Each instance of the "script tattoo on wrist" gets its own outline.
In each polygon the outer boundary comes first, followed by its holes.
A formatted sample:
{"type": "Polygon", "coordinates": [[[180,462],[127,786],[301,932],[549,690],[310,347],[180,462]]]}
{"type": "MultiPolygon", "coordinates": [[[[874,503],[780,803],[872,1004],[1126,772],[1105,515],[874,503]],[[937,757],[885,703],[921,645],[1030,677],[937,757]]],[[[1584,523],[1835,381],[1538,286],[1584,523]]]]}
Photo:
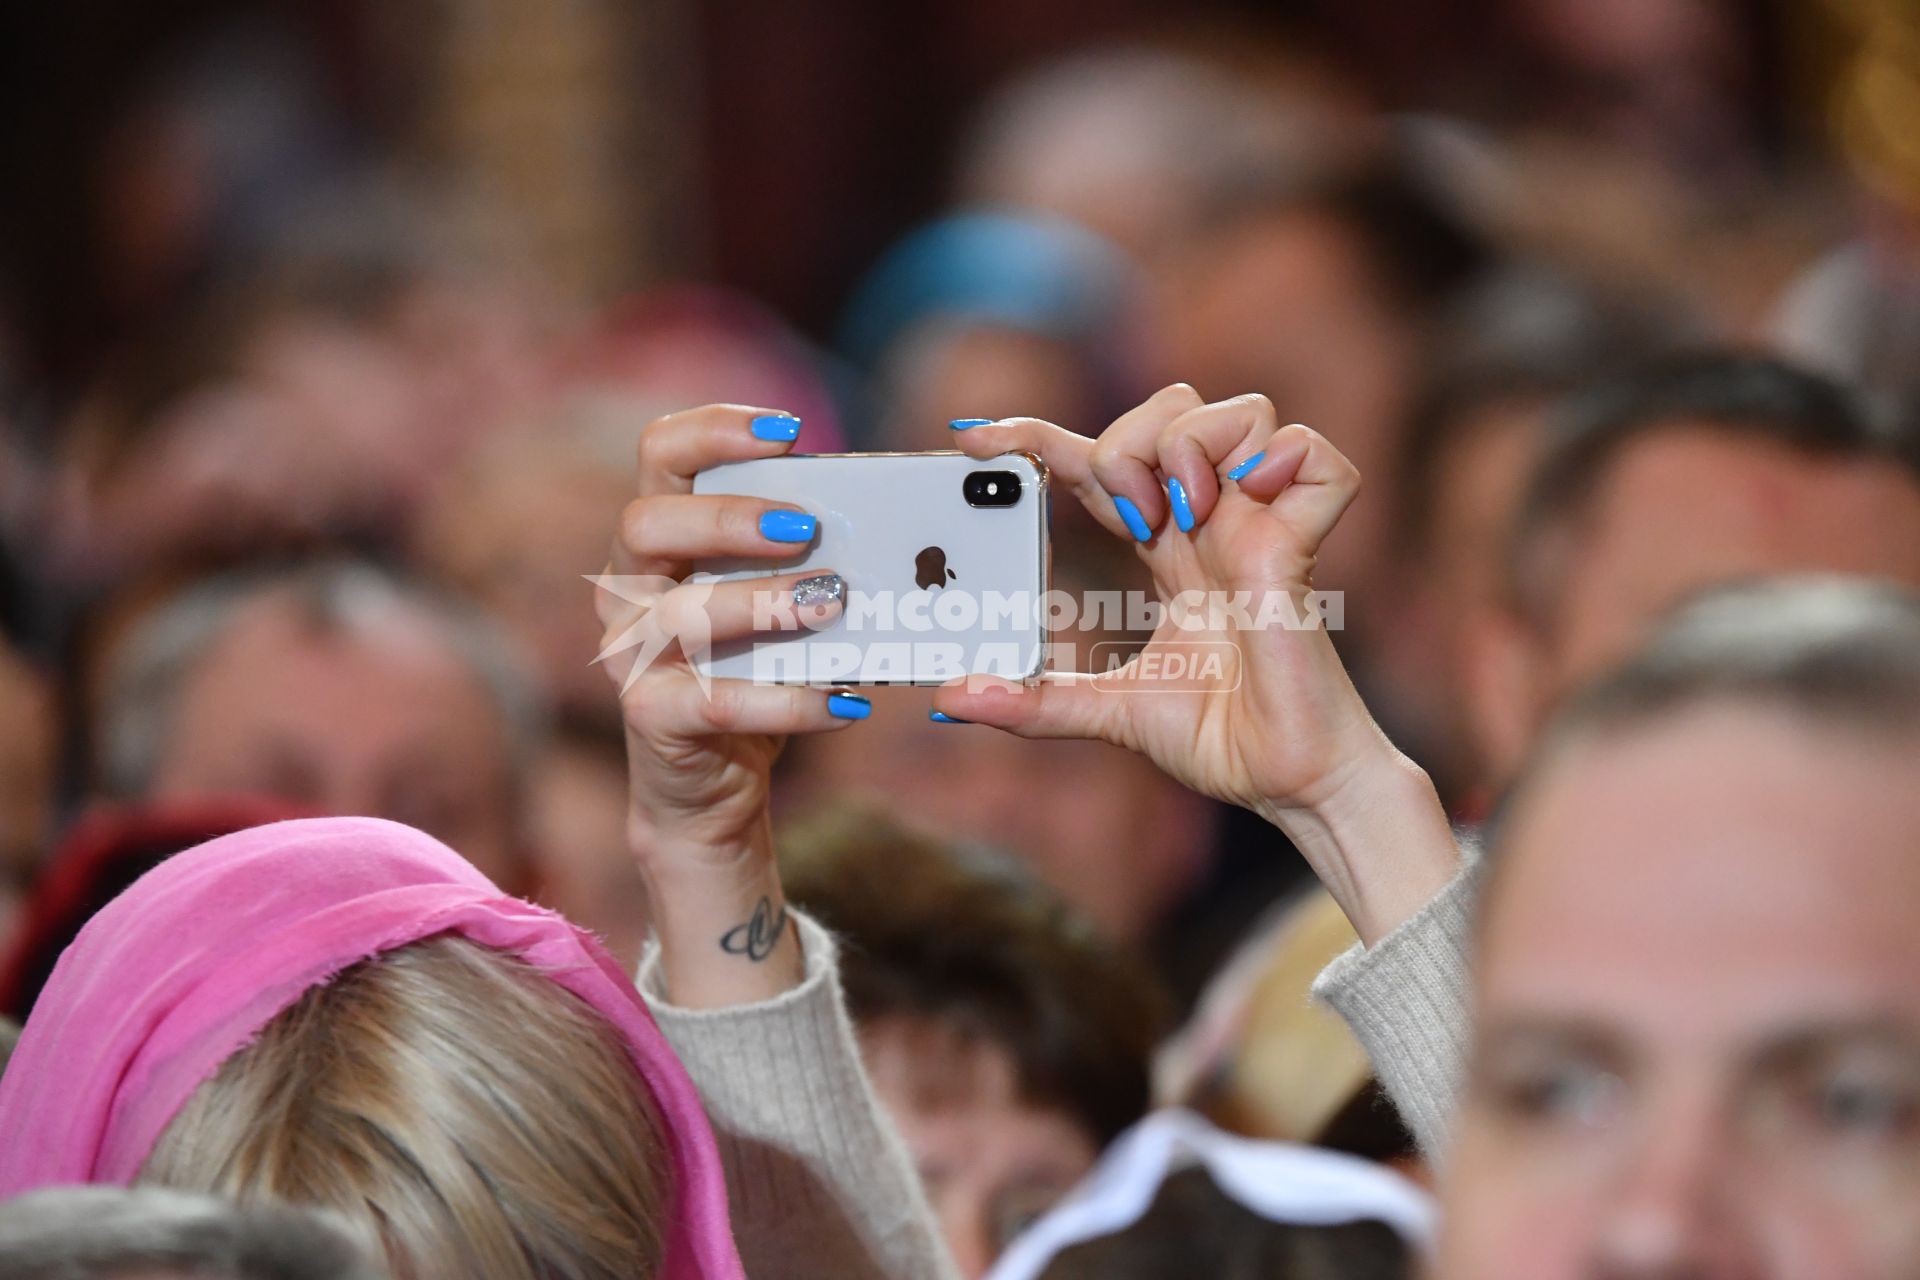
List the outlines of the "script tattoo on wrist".
{"type": "Polygon", "coordinates": [[[755,963],[762,962],[772,953],[788,926],[788,913],[784,902],[776,908],[767,896],[761,896],[750,919],[728,930],[720,940],[721,949],[729,954],[743,955],[755,963]]]}

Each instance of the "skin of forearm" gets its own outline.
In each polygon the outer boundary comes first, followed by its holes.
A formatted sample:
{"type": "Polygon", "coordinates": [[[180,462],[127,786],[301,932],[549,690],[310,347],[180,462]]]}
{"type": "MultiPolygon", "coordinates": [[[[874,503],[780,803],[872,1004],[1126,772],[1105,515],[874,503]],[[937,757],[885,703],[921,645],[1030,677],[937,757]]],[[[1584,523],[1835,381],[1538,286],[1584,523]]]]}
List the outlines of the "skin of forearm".
{"type": "Polygon", "coordinates": [[[642,862],[668,1000],[682,1008],[718,1008],[767,1001],[799,985],[806,971],[797,929],[788,915],[767,823],[762,822],[741,848],[730,850],[657,848],[642,862]]]}
{"type": "Polygon", "coordinates": [[[1309,808],[1266,803],[1257,810],[1288,836],[1352,923],[1362,943],[1370,948],[1415,914],[1451,882],[1461,866],[1461,854],[1442,803],[1426,773],[1381,735],[1376,745],[1346,766],[1324,799],[1309,808]]]}

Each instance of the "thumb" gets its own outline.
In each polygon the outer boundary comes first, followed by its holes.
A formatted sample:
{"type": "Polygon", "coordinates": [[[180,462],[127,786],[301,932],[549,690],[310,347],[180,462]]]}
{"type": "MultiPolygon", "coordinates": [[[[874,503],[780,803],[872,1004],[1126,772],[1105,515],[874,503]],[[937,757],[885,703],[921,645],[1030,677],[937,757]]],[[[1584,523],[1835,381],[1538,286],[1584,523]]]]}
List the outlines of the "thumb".
{"type": "Polygon", "coordinates": [[[1113,740],[1122,699],[1111,692],[1095,688],[1093,675],[1049,671],[1037,684],[1024,684],[988,676],[972,676],[937,689],[933,699],[934,709],[946,716],[974,724],[993,726],[1027,738],[1081,738],[1113,740]]]}

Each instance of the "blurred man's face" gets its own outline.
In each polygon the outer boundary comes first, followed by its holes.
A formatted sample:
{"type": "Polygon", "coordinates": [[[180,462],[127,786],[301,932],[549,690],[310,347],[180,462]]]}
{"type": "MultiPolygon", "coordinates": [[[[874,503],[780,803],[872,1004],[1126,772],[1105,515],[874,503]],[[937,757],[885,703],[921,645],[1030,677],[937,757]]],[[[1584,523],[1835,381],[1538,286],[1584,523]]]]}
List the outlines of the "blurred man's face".
{"type": "Polygon", "coordinates": [[[1400,721],[1428,725],[1427,741],[1447,743],[1450,753],[1431,764],[1445,789],[1477,787],[1487,782],[1477,705],[1482,681],[1495,676],[1502,656],[1497,639],[1506,615],[1503,570],[1514,512],[1536,457],[1549,402],[1541,397],[1516,396],[1479,404],[1463,412],[1450,427],[1448,446],[1434,462],[1431,517],[1425,544],[1416,549],[1403,590],[1402,623],[1371,639],[1377,671],[1386,681],[1400,721]]]}
{"type": "Polygon", "coordinates": [[[894,1121],[916,1165],[950,1250],[964,1277],[981,1277],[1013,1238],[1066,1195],[1091,1167],[1099,1151],[1095,1137],[1064,1109],[1035,1105],[1020,1096],[1014,1059],[1006,1049],[990,1041],[964,1036],[933,1020],[888,1017],[862,1027],[863,1053],[877,1093],[894,1121]]]}
{"type": "Polygon", "coordinates": [[[1886,464],[1824,461],[1792,449],[1743,441],[1704,427],[1671,429],[1643,440],[1625,450],[1604,486],[1592,525],[1569,557],[1554,646],[1553,671],[1562,690],[1611,667],[1637,647],[1659,615],[1704,588],[1748,576],[1823,571],[1880,576],[1920,585],[1920,485],[1899,468],[1886,464]]]}
{"type": "Polygon", "coordinates": [[[271,795],[322,813],[380,816],[412,825],[439,837],[510,892],[526,887],[514,832],[511,772],[504,725],[478,679],[436,634],[423,625],[397,620],[375,632],[321,631],[283,598],[268,596],[242,608],[187,676],[150,791],[154,797],[237,794],[271,795]]]}
{"type": "Polygon", "coordinates": [[[1543,721],[1561,698],[1630,654],[1671,607],[1707,588],[1744,578],[1799,572],[1833,572],[1877,576],[1920,587],[1920,486],[1900,468],[1886,464],[1826,461],[1792,449],[1740,440],[1706,425],[1663,430],[1629,445],[1612,465],[1589,519],[1549,556],[1555,573],[1550,617],[1522,628],[1517,650],[1489,663],[1511,677],[1476,691],[1478,723],[1496,776],[1510,778],[1543,721]]]}
{"type": "Polygon", "coordinates": [[[1888,1280],[1920,1274],[1920,869],[1919,739],[1876,738],[1791,720],[1777,712],[1725,705],[1576,747],[1517,801],[1481,925],[1473,1063],[1444,1180],[1443,1280],[1888,1280]]]}

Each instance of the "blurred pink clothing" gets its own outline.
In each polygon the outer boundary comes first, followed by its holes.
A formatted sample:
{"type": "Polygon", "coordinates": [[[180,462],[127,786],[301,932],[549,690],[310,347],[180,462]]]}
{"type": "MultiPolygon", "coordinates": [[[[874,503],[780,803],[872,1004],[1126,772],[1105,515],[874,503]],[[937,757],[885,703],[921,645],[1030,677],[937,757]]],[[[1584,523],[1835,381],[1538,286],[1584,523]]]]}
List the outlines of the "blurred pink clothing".
{"type": "Polygon", "coordinates": [[[162,862],[93,918],[59,960],[0,1085],[0,1199],[46,1185],[132,1182],[164,1129],[195,1089],[282,1011],[350,965],[432,936],[451,933],[518,957],[591,1005],[619,1031],[661,1114],[672,1158],[676,1205],[662,1280],[740,1280],[743,1274],[730,1231],[722,1169],[711,1127],[692,1083],[628,977],[591,937],[551,912],[506,896],[450,849],[410,827],[366,817],[283,821],[221,837],[162,862]]]}

